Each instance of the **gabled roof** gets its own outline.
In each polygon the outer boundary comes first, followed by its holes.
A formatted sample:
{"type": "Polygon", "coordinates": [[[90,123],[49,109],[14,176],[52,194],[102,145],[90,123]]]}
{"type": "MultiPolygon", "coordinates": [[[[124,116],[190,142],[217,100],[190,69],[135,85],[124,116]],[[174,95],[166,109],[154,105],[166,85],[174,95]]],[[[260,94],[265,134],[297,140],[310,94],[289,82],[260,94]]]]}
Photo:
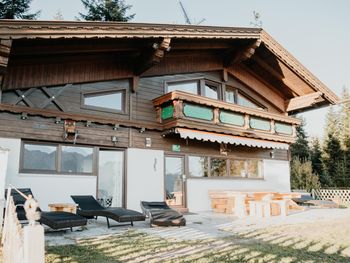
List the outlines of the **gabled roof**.
{"type": "MultiPolygon", "coordinates": [[[[210,40],[220,39],[231,40],[240,39],[259,41],[258,48],[260,43],[281,62],[286,69],[292,72],[305,82],[315,92],[302,96],[297,94],[293,96],[299,100],[289,102],[291,106],[307,101],[305,109],[315,105],[335,104],[340,100],[337,96],[319,80],[285,49],[265,31],[259,28],[224,27],[164,24],[131,23],[117,22],[106,22],[50,21],[10,20],[0,20],[0,39],[67,39],[76,38],[80,39],[91,38],[139,39],[161,38],[182,39],[212,39],[210,40]]],[[[293,84],[297,88],[299,84],[293,84]]]]}

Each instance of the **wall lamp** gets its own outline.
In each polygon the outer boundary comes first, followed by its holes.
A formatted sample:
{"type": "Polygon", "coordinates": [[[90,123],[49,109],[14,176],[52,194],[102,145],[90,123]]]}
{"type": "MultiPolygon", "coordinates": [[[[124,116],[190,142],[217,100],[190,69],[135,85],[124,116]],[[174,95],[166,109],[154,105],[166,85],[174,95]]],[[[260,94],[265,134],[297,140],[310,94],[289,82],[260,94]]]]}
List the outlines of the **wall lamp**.
{"type": "Polygon", "coordinates": [[[113,128],[113,130],[118,130],[120,126],[118,125],[120,124],[115,124],[113,128]]]}
{"type": "Polygon", "coordinates": [[[25,112],[21,113],[21,117],[19,117],[23,120],[24,120],[28,119],[28,117],[27,113],[23,113],[25,112]]]}
{"type": "Polygon", "coordinates": [[[142,127],[139,132],[142,133],[144,133],[146,130],[146,128],[142,127]]]}
{"type": "Polygon", "coordinates": [[[111,140],[114,145],[116,145],[118,141],[118,138],[115,136],[111,136],[111,140]]]}
{"type": "Polygon", "coordinates": [[[61,122],[61,118],[60,117],[56,117],[55,122],[55,124],[60,124],[61,122]]]}

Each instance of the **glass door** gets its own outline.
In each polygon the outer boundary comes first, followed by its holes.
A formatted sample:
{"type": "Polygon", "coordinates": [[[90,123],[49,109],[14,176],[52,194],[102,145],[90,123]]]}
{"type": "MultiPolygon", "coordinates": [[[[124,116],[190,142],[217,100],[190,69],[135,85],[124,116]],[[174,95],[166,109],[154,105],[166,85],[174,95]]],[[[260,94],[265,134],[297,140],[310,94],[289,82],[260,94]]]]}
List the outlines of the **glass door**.
{"type": "Polygon", "coordinates": [[[107,207],[111,206],[116,207],[123,207],[124,183],[124,151],[103,150],[99,150],[99,162],[98,185],[98,200],[103,206],[107,207]]]}
{"type": "Polygon", "coordinates": [[[166,201],[169,206],[186,207],[185,189],[185,185],[184,164],[184,158],[177,156],[165,156],[165,192],[166,198],[165,196],[166,201]]]}

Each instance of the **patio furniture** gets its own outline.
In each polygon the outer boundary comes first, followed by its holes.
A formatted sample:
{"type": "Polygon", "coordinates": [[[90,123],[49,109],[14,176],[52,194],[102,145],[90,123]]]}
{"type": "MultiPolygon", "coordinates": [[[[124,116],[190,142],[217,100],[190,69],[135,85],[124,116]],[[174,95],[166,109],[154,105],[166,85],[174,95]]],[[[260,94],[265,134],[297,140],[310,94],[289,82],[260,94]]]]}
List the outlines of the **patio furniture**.
{"type": "Polygon", "coordinates": [[[152,227],[152,225],[163,226],[185,226],[186,224],[186,220],[183,216],[182,214],[171,208],[165,203],[167,202],[153,202],[141,201],[140,205],[142,210],[144,214],[148,216],[150,220],[150,227],[152,227]]]}
{"type": "Polygon", "coordinates": [[[77,213],[80,215],[85,217],[89,219],[93,218],[97,218],[100,216],[106,218],[108,228],[118,226],[122,226],[129,225],[133,226],[133,221],[144,221],[145,217],[143,214],[136,211],[123,208],[119,207],[110,207],[106,208],[101,205],[93,196],[89,195],[72,195],[71,197],[76,204],[78,204],[78,208],[77,213]],[[128,224],[120,224],[111,226],[108,219],[112,219],[120,223],[128,222],[128,224]]]}
{"type": "MultiPolygon", "coordinates": [[[[73,227],[84,226],[87,224],[87,220],[83,217],[72,213],[62,211],[46,212],[42,211],[39,207],[38,209],[41,213],[40,219],[37,221],[41,224],[46,225],[55,230],[70,228],[72,230],[73,227]]],[[[14,202],[16,206],[17,218],[21,221],[27,220],[25,213],[24,207],[23,207],[26,200],[23,196],[18,193],[15,189],[11,189],[11,194],[13,198],[14,202]]],[[[34,197],[30,188],[17,189],[27,196],[31,195],[34,197]]],[[[7,189],[5,192],[5,198],[7,195],[7,189]]]]}

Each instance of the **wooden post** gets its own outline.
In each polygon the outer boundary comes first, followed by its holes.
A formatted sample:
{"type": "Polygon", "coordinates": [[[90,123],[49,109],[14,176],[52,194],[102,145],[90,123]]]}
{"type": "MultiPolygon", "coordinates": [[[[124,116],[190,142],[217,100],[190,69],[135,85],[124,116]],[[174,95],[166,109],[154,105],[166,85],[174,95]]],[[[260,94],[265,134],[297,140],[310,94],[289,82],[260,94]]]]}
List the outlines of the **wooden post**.
{"type": "Polygon", "coordinates": [[[249,129],[250,127],[250,122],[249,124],[250,116],[247,114],[245,114],[244,120],[245,118],[244,129],[249,129]]]}
{"type": "Polygon", "coordinates": [[[23,230],[24,253],[24,263],[44,263],[45,259],[45,251],[44,234],[44,230],[43,226],[39,225],[33,225],[35,226],[27,225],[29,226],[24,226],[23,230]]]}
{"type": "Polygon", "coordinates": [[[219,124],[220,123],[219,116],[219,108],[214,108],[214,124],[219,124]]]}
{"type": "Polygon", "coordinates": [[[270,124],[271,130],[270,131],[273,135],[275,132],[275,121],[272,119],[271,118],[270,124]]]}
{"type": "Polygon", "coordinates": [[[174,100],[173,102],[174,108],[174,112],[173,116],[176,120],[178,118],[182,118],[184,117],[183,110],[183,101],[181,100],[174,100]]]}

